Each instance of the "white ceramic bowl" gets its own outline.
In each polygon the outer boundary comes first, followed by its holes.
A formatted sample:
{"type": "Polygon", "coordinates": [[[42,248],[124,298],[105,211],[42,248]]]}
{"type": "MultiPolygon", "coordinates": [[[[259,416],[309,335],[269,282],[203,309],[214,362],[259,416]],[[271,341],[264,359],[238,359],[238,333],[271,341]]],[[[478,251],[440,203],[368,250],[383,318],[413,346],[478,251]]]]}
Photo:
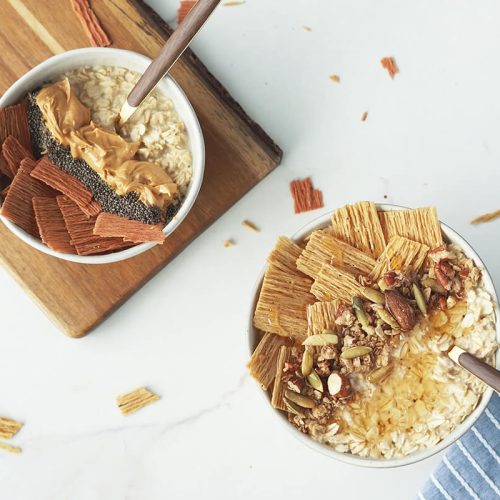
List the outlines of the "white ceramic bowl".
{"type": "MultiPolygon", "coordinates": [[[[111,48],[84,48],[66,52],[53,56],[35,67],[15,82],[5,93],[0,100],[0,107],[5,107],[16,103],[28,92],[48,82],[53,81],[59,77],[65,72],[84,66],[96,66],[103,65],[124,67],[139,72],[143,72],[152,60],[147,57],[131,51],[111,48]]],[[[166,226],[163,231],[166,236],[170,235],[181,223],[191,209],[196,199],[202,183],[204,170],[205,156],[205,150],[202,132],[195,112],[185,94],[178,85],[171,77],[167,76],[158,85],[157,89],[169,97],[173,102],[176,110],[186,126],[189,140],[189,146],[192,153],[192,178],[185,197],[180,208],[174,217],[166,226]]],[[[102,264],[115,262],[135,256],[153,247],[155,243],[143,243],[128,249],[103,255],[89,256],[81,256],[70,254],[65,254],[51,250],[40,241],[24,231],[4,217],[0,216],[4,224],[18,237],[31,246],[45,253],[62,259],[79,263],[92,264],[102,264]]]]}
{"type": "MultiPolygon", "coordinates": [[[[389,459],[377,459],[365,458],[346,453],[341,453],[326,445],[319,443],[296,429],[293,425],[289,423],[284,413],[272,408],[268,395],[255,384],[258,391],[264,395],[266,406],[276,415],[278,420],[298,439],[307,446],[325,455],[343,462],[359,466],[375,468],[389,468],[412,464],[429,457],[446,448],[463,435],[474,423],[486,407],[493,393],[489,387],[483,395],[479,404],[473,412],[443,440],[436,445],[427,449],[413,453],[405,457],[389,459]]],[[[441,222],[442,231],[449,241],[460,246],[468,257],[473,259],[478,267],[482,268],[485,289],[491,294],[495,304],[499,303],[492,280],[481,259],[469,244],[457,233],[441,222]]],[[[249,313],[249,326],[248,335],[250,354],[254,350],[257,340],[256,331],[253,326],[253,315],[260,291],[265,270],[261,274],[252,293],[252,303],[249,313]]],[[[292,240],[299,241],[315,230],[327,226],[330,222],[330,212],[312,221],[292,236],[292,240]]],[[[407,208],[393,205],[380,204],[376,207],[385,211],[401,210],[407,208]]],[[[500,342],[499,308],[495,305],[497,341],[500,342]]],[[[500,351],[497,350],[496,363],[498,369],[500,366],[500,351]]]]}

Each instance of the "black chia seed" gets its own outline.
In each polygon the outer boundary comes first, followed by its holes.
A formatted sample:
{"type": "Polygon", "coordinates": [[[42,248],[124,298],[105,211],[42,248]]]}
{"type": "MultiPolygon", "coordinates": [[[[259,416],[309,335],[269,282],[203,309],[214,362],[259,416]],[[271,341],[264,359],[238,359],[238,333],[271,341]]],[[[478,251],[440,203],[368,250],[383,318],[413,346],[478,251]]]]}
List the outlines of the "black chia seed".
{"type": "Polygon", "coordinates": [[[101,179],[97,173],[83,160],[73,158],[69,149],[61,146],[46,127],[40,110],[35,100],[36,91],[27,94],[28,118],[34,154],[38,158],[45,154],[63,171],[80,180],[87,188],[101,205],[103,211],[149,224],[157,223],[164,221],[165,225],[173,218],[179,208],[179,203],[169,205],[164,216],[158,206],[149,207],[140,201],[136,193],[132,192],[125,195],[119,195],[101,179]]]}

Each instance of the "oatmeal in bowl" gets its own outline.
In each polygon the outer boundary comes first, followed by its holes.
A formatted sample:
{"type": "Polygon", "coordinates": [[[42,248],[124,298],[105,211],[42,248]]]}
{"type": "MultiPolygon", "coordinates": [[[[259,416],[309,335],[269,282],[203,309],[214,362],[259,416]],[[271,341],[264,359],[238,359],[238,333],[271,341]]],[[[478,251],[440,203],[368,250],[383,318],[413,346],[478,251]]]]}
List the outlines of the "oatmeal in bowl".
{"type": "Polygon", "coordinates": [[[97,48],[71,51],[53,57],[36,67],[16,82],[0,100],[0,139],[2,151],[0,165],[2,188],[0,217],[7,227],[19,237],[35,248],[63,259],[87,263],[108,263],[134,256],[164,241],[179,225],[193,206],[202,182],[204,166],[204,147],[202,133],[194,111],[183,92],[170,77],[165,77],[124,126],[118,126],[119,112],[128,94],[150,62],[148,58],[129,51],[97,48]]]}
{"type": "Polygon", "coordinates": [[[494,365],[498,339],[496,295],[492,282],[478,256],[462,238],[449,228],[439,223],[435,209],[406,210],[390,206],[363,202],[347,206],[312,223],[292,239],[281,237],[268,258],[268,265],[256,291],[251,313],[250,340],[252,354],[248,368],[288,427],[307,445],[340,460],[359,465],[375,467],[392,467],[416,462],[446,447],[471,427],[491,397],[492,390],[449,358],[448,351],[457,346],[494,365]]]}

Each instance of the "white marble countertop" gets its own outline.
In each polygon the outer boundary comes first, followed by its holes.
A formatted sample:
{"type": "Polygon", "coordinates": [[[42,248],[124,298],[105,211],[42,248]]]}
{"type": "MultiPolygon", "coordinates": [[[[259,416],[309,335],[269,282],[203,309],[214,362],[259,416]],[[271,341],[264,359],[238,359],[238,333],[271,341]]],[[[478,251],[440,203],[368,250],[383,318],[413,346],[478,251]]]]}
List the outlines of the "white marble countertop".
{"type": "MultiPolygon", "coordinates": [[[[22,456],[0,453],[0,498],[8,500],[117,500],[275,498],[411,499],[440,459],[439,455],[418,464],[395,470],[366,470],[337,463],[304,447],[277,423],[246,374],[247,348],[246,330],[251,288],[277,235],[290,234],[316,216],[345,203],[361,199],[391,202],[407,206],[436,205],[442,218],[470,241],[490,268],[497,285],[500,281],[500,221],[474,228],[467,223],[474,216],[500,208],[500,143],[499,138],[500,38],[498,1],[486,0],[479,5],[461,0],[406,2],[395,1],[247,0],[243,6],[220,8],[193,47],[215,75],[285,150],[284,163],[205,233],[89,337],[73,341],[60,333],[4,270],[0,270],[1,317],[0,412],[26,422],[14,442],[23,448],[22,456]],[[310,175],[323,191],[327,207],[319,212],[294,216],[287,184],[291,179],[310,175]],[[125,419],[115,408],[115,396],[144,384],[163,396],[161,401],[125,419]],[[380,66],[380,57],[393,54],[402,72],[392,81],[380,66]],[[252,219],[263,230],[258,236],[239,226],[242,219],[252,219]],[[226,250],[221,243],[231,236],[238,245],[226,250]],[[329,74],[340,74],[341,83],[329,81],[329,74]],[[359,119],[365,110],[370,114],[365,124],[359,119]]],[[[178,0],[150,1],[166,19],[173,19],[178,0]]]]}

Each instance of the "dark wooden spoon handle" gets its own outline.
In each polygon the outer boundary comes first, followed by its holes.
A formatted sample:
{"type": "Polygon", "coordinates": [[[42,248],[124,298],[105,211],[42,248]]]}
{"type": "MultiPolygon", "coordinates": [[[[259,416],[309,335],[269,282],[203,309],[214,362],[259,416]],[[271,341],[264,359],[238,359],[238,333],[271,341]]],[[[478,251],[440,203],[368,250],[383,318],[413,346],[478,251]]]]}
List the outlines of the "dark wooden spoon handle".
{"type": "Polygon", "coordinates": [[[128,105],[136,108],[153,89],[161,79],[168,71],[188,46],[191,41],[207,20],[221,0],[199,0],[194,6],[181,23],[169,38],[157,56],[143,74],[127,98],[128,105]]]}
{"type": "Polygon", "coordinates": [[[493,367],[471,354],[457,347],[454,347],[449,354],[453,360],[490,386],[496,391],[500,393],[500,372],[493,367]]]}

